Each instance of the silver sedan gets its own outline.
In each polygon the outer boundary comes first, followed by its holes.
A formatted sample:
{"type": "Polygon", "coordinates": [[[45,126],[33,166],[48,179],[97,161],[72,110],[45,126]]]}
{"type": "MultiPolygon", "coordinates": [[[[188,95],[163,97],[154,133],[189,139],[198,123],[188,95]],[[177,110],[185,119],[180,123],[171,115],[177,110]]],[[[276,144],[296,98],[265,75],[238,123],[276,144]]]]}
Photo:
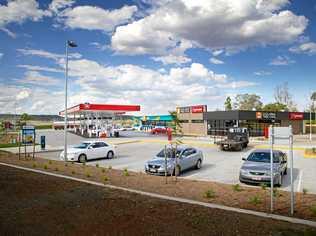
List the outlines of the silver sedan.
{"type": "Polygon", "coordinates": [[[177,151],[169,145],[166,149],[162,149],[153,159],[146,162],[145,165],[145,172],[151,174],[164,175],[166,170],[168,175],[175,174],[175,173],[179,174],[183,171],[193,168],[199,169],[202,167],[203,157],[203,152],[195,148],[181,145],[177,147],[177,151]],[[165,154],[167,158],[167,163],[165,160],[165,154]]]}

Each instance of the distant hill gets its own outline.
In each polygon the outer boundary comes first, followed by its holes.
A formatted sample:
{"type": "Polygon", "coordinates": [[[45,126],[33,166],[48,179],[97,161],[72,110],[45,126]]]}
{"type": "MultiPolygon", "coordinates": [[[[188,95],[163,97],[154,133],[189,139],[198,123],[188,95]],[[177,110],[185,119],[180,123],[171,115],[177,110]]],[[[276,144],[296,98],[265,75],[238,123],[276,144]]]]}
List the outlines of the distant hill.
{"type": "MultiPolygon", "coordinates": [[[[30,120],[39,121],[62,121],[63,119],[63,117],[56,115],[29,115],[30,119],[30,120]]],[[[7,114],[0,114],[0,120],[12,120],[16,118],[18,118],[19,119],[21,115],[7,114]]]]}

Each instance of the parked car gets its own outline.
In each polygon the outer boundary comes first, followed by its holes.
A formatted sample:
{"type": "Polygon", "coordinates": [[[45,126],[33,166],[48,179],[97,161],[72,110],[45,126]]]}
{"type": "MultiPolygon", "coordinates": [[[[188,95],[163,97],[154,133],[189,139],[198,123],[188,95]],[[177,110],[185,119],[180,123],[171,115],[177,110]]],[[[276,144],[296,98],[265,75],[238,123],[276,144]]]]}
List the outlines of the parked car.
{"type": "Polygon", "coordinates": [[[122,131],[133,131],[136,129],[134,127],[128,126],[124,126],[122,129],[122,131]]]}
{"type": "MultiPolygon", "coordinates": [[[[151,130],[151,134],[166,134],[168,129],[167,127],[161,126],[157,126],[155,127],[151,130]]],[[[172,131],[172,130],[170,127],[171,131],[172,131]]]]}
{"type": "MultiPolygon", "coordinates": [[[[260,150],[255,150],[251,152],[247,158],[243,158],[244,162],[240,170],[240,174],[239,176],[240,182],[247,183],[265,183],[270,184],[271,180],[270,173],[271,164],[270,166],[270,150],[258,149],[260,150]]],[[[277,150],[273,150],[273,176],[274,174],[273,182],[275,185],[282,186],[282,176],[287,174],[287,156],[284,152],[277,150]]]]}
{"type": "MultiPolygon", "coordinates": [[[[167,165],[167,175],[175,174],[175,173],[179,174],[183,171],[193,168],[199,169],[202,167],[203,157],[203,152],[195,148],[181,145],[180,144],[177,148],[176,154],[175,156],[175,149],[170,146],[166,147],[167,165]],[[176,163],[176,156],[177,155],[177,166],[176,163]]],[[[162,149],[153,159],[146,162],[145,165],[145,172],[150,174],[165,175],[165,149],[162,149]]]]}
{"type": "MultiPolygon", "coordinates": [[[[86,162],[88,160],[102,158],[106,158],[110,159],[116,156],[116,146],[114,145],[109,144],[103,141],[98,141],[94,140],[96,141],[85,141],[73,147],[69,147],[67,150],[67,160],[70,161],[86,162]]],[[[65,160],[64,154],[63,150],[60,155],[60,160],[65,160]]]]}

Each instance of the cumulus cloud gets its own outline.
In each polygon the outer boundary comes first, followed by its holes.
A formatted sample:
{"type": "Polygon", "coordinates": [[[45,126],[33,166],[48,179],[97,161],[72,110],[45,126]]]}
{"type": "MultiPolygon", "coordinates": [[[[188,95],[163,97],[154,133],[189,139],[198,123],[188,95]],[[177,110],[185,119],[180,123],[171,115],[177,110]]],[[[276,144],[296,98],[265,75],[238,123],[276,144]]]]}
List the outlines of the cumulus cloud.
{"type": "Polygon", "coordinates": [[[224,64],[224,61],[220,60],[216,58],[212,57],[211,59],[210,57],[210,62],[213,64],[224,64]]]}
{"type": "Polygon", "coordinates": [[[71,6],[76,2],[73,0],[54,0],[50,3],[49,8],[49,10],[54,13],[57,14],[59,13],[59,11],[71,6]]]}
{"type": "Polygon", "coordinates": [[[32,71],[44,71],[49,72],[64,73],[64,70],[57,68],[41,66],[38,66],[23,64],[19,65],[17,65],[17,67],[26,69],[32,71]]]}
{"type": "Polygon", "coordinates": [[[112,48],[118,53],[122,53],[131,55],[140,54],[164,54],[171,48],[177,47],[177,44],[183,40],[191,41],[192,46],[196,46],[210,49],[216,51],[223,49],[235,52],[251,46],[280,44],[292,42],[303,33],[307,26],[308,20],[303,16],[299,16],[288,10],[280,10],[290,1],[284,0],[276,0],[272,1],[260,0],[245,0],[235,1],[227,0],[205,1],[175,0],[166,2],[158,7],[148,15],[140,19],[129,24],[117,27],[111,41],[112,48]]]}
{"type": "Polygon", "coordinates": [[[98,7],[92,6],[78,6],[73,8],[69,8],[63,11],[60,15],[58,21],[61,22],[67,27],[75,29],[75,28],[91,30],[100,30],[108,32],[113,30],[117,26],[126,23],[131,19],[133,15],[137,10],[137,6],[124,6],[119,9],[109,10],[98,7]]]}
{"type": "Polygon", "coordinates": [[[289,51],[293,53],[304,54],[312,55],[316,54],[316,43],[314,42],[307,42],[300,44],[301,45],[291,47],[289,50],[289,51]]]}
{"type": "Polygon", "coordinates": [[[28,20],[34,21],[38,21],[40,20],[45,16],[51,16],[51,12],[47,10],[43,10],[39,8],[39,3],[35,0],[13,0],[7,2],[7,5],[0,5],[0,29],[5,32],[11,37],[15,37],[15,34],[5,27],[11,23],[18,23],[20,24],[28,20]]]}
{"type": "Polygon", "coordinates": [[[276,58],[272,59],[272,62],[271,60],[270,65],[279,66],[285,66],[295,63],[295,60],[292,60],[290,57],[286,56],[277,56],[276,58]]]}

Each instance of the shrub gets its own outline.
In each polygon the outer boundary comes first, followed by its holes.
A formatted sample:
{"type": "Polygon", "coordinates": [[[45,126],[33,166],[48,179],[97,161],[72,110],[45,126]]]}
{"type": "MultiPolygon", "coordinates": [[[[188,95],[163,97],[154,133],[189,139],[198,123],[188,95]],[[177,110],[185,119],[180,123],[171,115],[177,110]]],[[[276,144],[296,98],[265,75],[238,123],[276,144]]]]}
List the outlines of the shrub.
{"type": "Polygon", "coordinates": [[[215,198],[215,192],[211,189],[210,189],[204,192],[204,198],[209,198],[207,199],[215,198]]]}
{"type": "Polygon", "coordinates": [[[45,163],[44,168],[46,171],[48,168],[48,167],[45,163]]]}
{"type": "Polygon", "coordinates": [[[106,171],[105,168],[102,168],[101,172],[102,170],[102,173],[106,173],[104,172],[106,171]]]}
{"type": "Polygon", "coordinates": [[[232,187],[235,192],[239,192],[243,190],[242,189],[240,185],[238,184],[233,185],[232,187]]]}
{"type": "Polygon", "coordinates": [[[303,195],[306,195],[308,193],[308,189],[304,188],[303,189],[303,195]]]}
{"type": "Polygon", "coordinates": [[[111,164],[110,166],[109,164],[108,169],[111,170],[112,168],[111,164]]]}
{"type": "Polygon", "coordinates": [[[314,205],[310,207],[310,209],[312,213],[313,216],[316,216],[316,205],[314,205]]]}
{"type": "Polygon", "coordinates": [[[263,203],[262,202],[259,196],[257,195],[253,196],[252,195],[249,199],[249,203],[256,205],[261,204],[259,203],[263,203]]]}
{"type": "Polygon", "coordinates": [[[99,168],[99,164],[97,162],[96,167],[97,168],[99,168]]]}
{"type": "Polygon", "coordinates": [[[34,167],[32,168],[34,168],[38,167],[37,166],[34,162],[32,166],[34,167]]]}
{"type": "Polygon", "coordinates": [[[50,159],[48,163],[51,165],[52,163],[52,161],[50,159]]]}
{"type": "Polygon", "coordinates": [[[125,176],[129,176],[129,173],[126,167],[123,171],[123,175],[125,176]]]}
{"type": "Polygon", "coordinates": [[[262,190],[266,190],[267,186],[267,184],[263,183],[260,184],[262,190]]]}
{"type": "Polygon", "coordinates": [[[85,166],[86,164],[86,162],[83,162],[82,165],[85,166]]]}
{"type": "Polygon", "coordinates": [[[89,178],[92,176],[88,173],[86,173],[86,177],[89,178]]]}
{"type": "Polygon", "coordinates": [[[104,182],[110,181],[109,180],[109,179],[106,175],[103,180],[104,180],[104,182]]]}
{"type": "Polygon", "coordinates": [[[58,166],[57,168],[56,166],[55,171],[59,171],[58,166]]]}
{"type": "Polygon", "coordinates": [[[70,173],[75,174],[75,171],[74,170],[70,173]]]}
{"type": "Polygon", "coordinates": [[[276,197],[276,198],[281,196],[281,195],[278,190],[279,189],[274,188],[273,191],[273,196],[276,197]]]}
{"type": "Polygon", "coordinates": [[[71,164],[74,164],[74,161],[71,161],[71,164]]]}
{"type": "Polygon", "coordinates": [[[68,167],[68,163],[65,163],[65,167],[68,167]]]}

